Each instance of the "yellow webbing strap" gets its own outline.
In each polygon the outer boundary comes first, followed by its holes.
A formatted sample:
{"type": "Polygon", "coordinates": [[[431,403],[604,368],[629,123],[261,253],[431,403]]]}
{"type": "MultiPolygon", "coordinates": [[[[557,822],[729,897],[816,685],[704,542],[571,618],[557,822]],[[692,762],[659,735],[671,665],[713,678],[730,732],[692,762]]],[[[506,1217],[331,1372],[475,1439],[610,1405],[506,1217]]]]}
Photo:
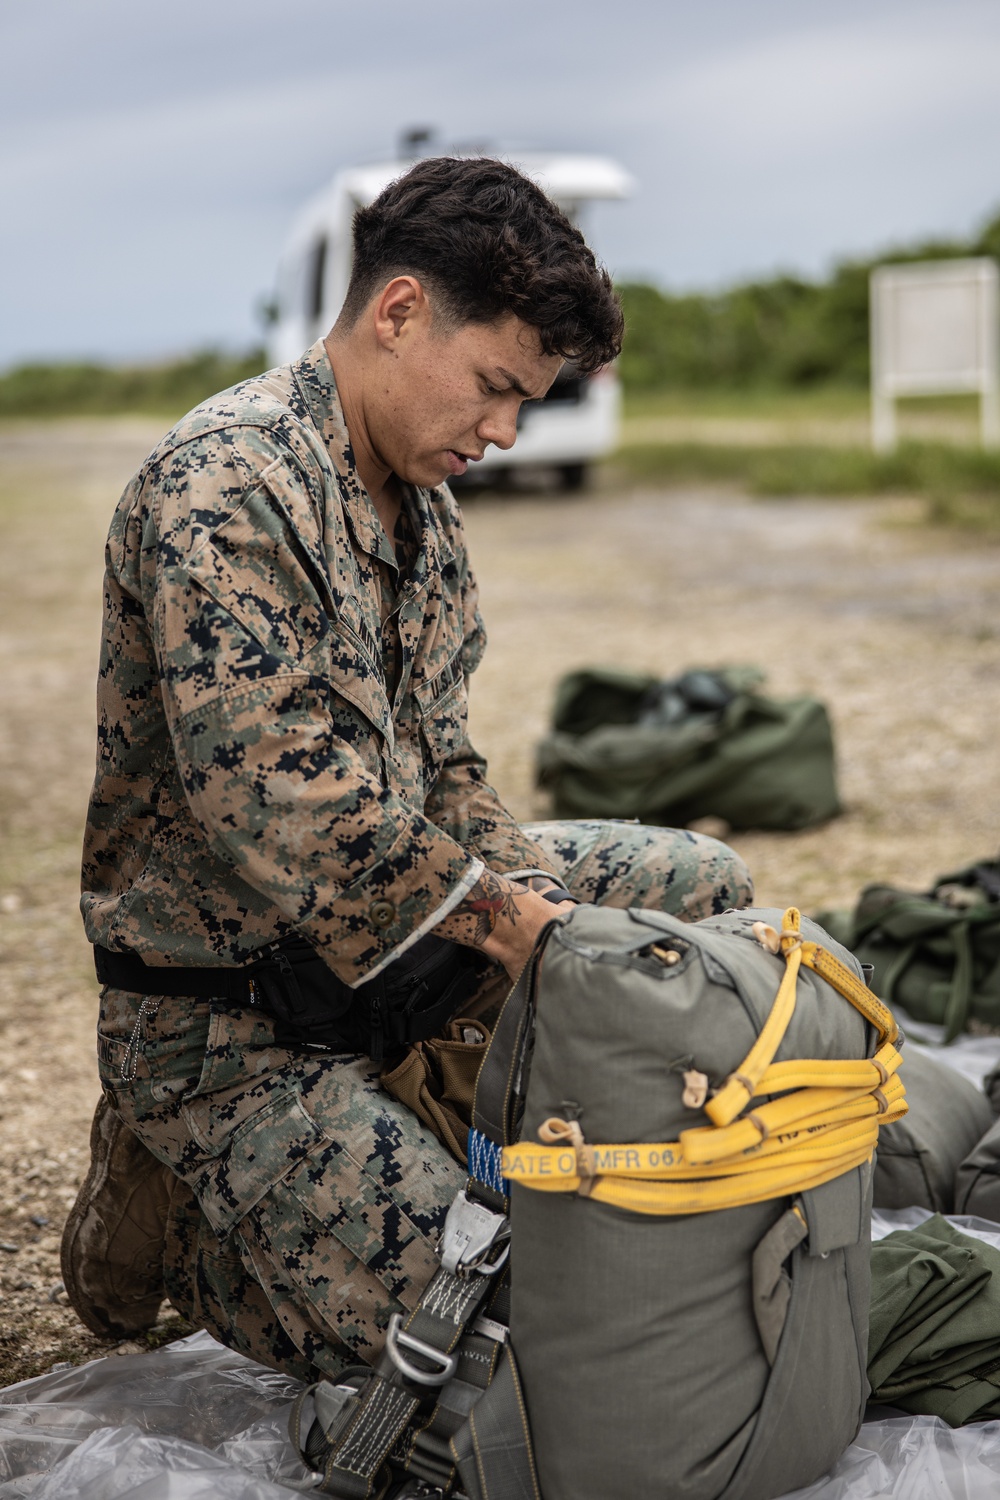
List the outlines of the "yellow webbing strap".
{"type": "Polygon", "coordinates": [[[801,940],[786,943],[786,937],[797,937],[801,915],[796,908],[788,908],[783,917],[781,943],[786,962],[786,968],[770,1013],[755,1043],[739,1068],[705,1106],[705,1111],[716,1126],[728,1125],[757,1093],[760,1082],[783,1038],[794,1011],[797,979],[803,956],[801,940]]]}
{"type": "Polygon", "coordinates": [[[585,1143],[579,1122],[550,1118],[538,1129],[543,1143],[525,1142],[503,1149],[504,1176],[540,1191],[577,1192],[619,1207],[648,1214],[689,1214],[758,1202],[816,1187],[871,1159],[880,1127],[906,1114],[905,1090],[897,1074],[901,1059],[894,1045],[899,1032],[891,1013],[833,954],[799,936],[800,913],[792,907],[785,913],[780,936],[768,927],[754,933],[765,946],[784,954],[786,967],[773,1007],[749,1055],[704,1108],[713,1124],[684,1131],[677,1142],[597,1145],[585,1143]],[[774,1064],[773,1059],[794,1012],[797,976],[803,963],[819,974],[876,1027],[881,1043],[873,1058],[857,1060],[804,1059],[774,1064]],[[737,1119],[736,1115],[755,1099],[780,1093],[737,1119]]]}

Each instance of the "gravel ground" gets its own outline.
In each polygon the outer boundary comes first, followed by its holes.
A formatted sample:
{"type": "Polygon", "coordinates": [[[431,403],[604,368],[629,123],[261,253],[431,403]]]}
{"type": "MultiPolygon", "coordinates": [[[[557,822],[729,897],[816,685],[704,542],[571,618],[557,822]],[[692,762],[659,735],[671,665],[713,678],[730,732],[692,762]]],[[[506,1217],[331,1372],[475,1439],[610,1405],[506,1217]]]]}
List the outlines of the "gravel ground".
{"type": "MultiPolygon", "coordinates": [[[[670,675],[685,666],[754,661],[768,671],[768,689],[778,695],[812,691],[825,698],[834,719],[846,815],[826,828],[793,835],[741,835],[733,840],[756,874],[759,899],[768,904],[845,904],[872,878],[923,886],[935,875],[998,847],[996,700],[1000,679],[1000,546],[924,528],[917,501],[750,500],[733,491],[628,489],[609,474],[594,493],[579,497],[527,494],[470,496],[465,506],[492,644],[473,688],[473,738],[490,757],[494,783],[519,817],[545,816],[546,807],[532,787],[532,746],[544,729],[555,678],[577,664],[611,662],[670,675]]],[[[119,489],[163,428],[156,421],[125,420],[7,425],[0,434],[0,1107],[0,1385],[109,1349],[79,1329],[59,1284],[58,1244],[62,1223],[87,1160],[87,1131],[98,1089],[92,1051],[97,987],[76,911],[77,862],[94,749],[93,703],[104,532],[119,489]]],[[[185,1330],[167,1313],[156,1340],[185,1330]]]]}

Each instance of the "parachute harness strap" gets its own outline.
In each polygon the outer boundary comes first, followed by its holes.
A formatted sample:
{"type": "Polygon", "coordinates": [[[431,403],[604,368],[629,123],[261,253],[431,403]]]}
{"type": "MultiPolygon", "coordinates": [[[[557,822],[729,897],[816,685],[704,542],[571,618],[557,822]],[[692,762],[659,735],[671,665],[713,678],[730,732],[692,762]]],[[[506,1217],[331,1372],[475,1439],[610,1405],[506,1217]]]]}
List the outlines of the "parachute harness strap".
{"type": "Polygon", "coordinates": [[[750,1052],[703,1108],[712,1124],[684,1131],[672,1143],[586,1144],[579,1122],[550,1117],[539,1129],[540,1144],[525,1141],[503,1150],[503,1172],[507,1178],[539,1191],[573,1192],[634,1211],[652,1214],[687,1214],[738,1206],[804,1191],[831,1180],[871,1159],[880,1128],[906,1114],[905,1092],[899,1077],[898,1028],[888,1008],[832,953],[801,936],[799,910],[786,910],[780,934],[762,922],[754,924],[754,935],[764,948],[785,958],[785,970],[770,1012],[750,1052]],[[819,975],[874,1026],[880,1041],[872,1059],[772,1061],[794,1014],[798,976],[803,965],[819,975]]]}

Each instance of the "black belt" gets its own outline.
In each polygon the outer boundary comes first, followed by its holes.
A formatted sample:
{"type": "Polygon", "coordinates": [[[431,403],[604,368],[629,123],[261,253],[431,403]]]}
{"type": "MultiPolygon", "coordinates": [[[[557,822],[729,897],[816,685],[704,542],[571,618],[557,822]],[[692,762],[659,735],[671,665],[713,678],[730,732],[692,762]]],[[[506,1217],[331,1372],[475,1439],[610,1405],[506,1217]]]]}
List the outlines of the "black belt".
{"type": "Polygon", "coordinates": [[[250,982],[254,965],[242,967],[182,967],[148,966],[136,953],[109,950],[100,946],[94,946],[96,972],[100,984],[146,995],[179,996],[195,998],[217,998],[250,1003],[250,982]]]}
{"type": "Polygon", "coordinates": [[[386,1054],[437,1034],[477,989],[488,964],[479,954],[458,944],[429,935],[416,943],[376,977],[352,989],[337,977],[309,943],[299,937],[275,946],[246,967],[148,967],[138,955],[95,947],[95,963],[99,982],[144,995],[201,998],[258,1007],[275,1021],[275,1041],[280,1045],[338,1055],[366,1053],[379,1063],[386,1054]]]}
{"type": "MultiPolygon", "coordinates": [[[[379,1063],[385,1054],[438,1034],[478,988],[491,963],[474,949],[428,934],[415,943],[374,978],[352,988],[338,978],[307,940],[295,936],[270,947],[251,963],[241,967],[175,967],[146,965],[138,954],[94,947],[98,982],[145,996],[184,997],[229,1001],[242,1006],[260,1006],[275,1022],[275,1040],[281,1045],[336,1054],[366,1053],[379,1063]]],[[[544,892],[550,902],[576,899],[563,890],[544,892]]]]}

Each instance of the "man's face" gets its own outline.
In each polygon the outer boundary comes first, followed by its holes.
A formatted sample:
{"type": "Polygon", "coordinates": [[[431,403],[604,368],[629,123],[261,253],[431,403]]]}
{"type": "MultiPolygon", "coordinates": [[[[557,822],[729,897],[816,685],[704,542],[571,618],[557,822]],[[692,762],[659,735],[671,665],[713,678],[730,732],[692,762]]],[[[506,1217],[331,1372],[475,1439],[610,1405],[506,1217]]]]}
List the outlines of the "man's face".
{"type": "Polygon", "coordinates": [[[548,391],[563,361],[559,356],[543,354],[537,331],[511,314],[491,324],[466,324],[438,331],[431,316],[412,318],[404,336],[395,339],[391,357],[381,362],[380,378],[365,403],[369,436],[381,460],[402,480],[430,488],[465,472],[469,462],[480,459],[489,443],[505,449],[514,444],[518,411],[525,399],[539,399],[548,391]]]}

